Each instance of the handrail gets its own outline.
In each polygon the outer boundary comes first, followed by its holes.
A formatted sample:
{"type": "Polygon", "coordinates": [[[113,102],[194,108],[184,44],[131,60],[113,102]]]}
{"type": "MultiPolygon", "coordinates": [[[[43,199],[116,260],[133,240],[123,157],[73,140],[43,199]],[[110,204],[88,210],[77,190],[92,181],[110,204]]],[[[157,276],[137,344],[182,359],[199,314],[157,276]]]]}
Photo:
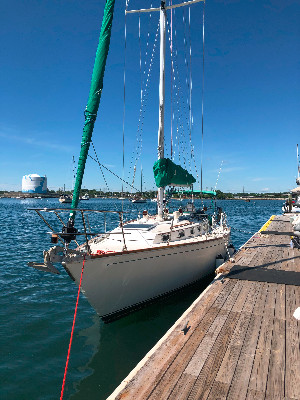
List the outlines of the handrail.
{"type": "Polygon", "coordinates": [[[47,212],[56,211],[82,211],[87,212],[106,213],[115,213],[120,214],[129,213],[129,212],[113,210],[95,210],[91,209],[69,208],[28,208],[28,210],[41,211],[47,212]]]}
{"type": "MultiPolygon", "coordinates": [[[[87,235],[92,236],[101,235],[105,236],[114,235],[123,235],[123,234],[122,230],[121,232],[88,232],[87,231],[87,235]]],[[[86,233],[84,232],[65,233],[52,231],[47,233],[51,234],[59,235],[63,234],[64,236],[71,235],[78,236],[82,236],[86,235],[86,233]]],[[[124,235],[130,235],[130,233],[124,232],[124,235]]]]}
{"type": "MultiPolygon", "coordinates": [[[[95,210],[87,209],[57,208],[30,208],[27,210],[32,210],[36,212],[43,221],[51,230],[52,235],[57,235],[58,239],[64,244],[63,238],[60,237],[62,234],[64,238],[71,236],[85,236],[86,240],[86,244],[87,252],[90,253],[90,248],[88,242],[88,236],[92,237],[98,235],[102,235],[121,234],[123,238],[123,250],[127,250],[125,239],[125,234],[123,226],[123,214],[128,212],[113,210],[95,210]],[[66,212],[70,211],[80,211],[81,216],[84,230],[84,232],[55,232],[51,225],[49,223],[43,216],[40,212],[53,212],[65,228],[66,226],[62,219],[60,218],[59,213],[66,212]],[[105,231],[106,229],[106,214],[109,213],[118,214],[120,221],[121,232],[91,232],[90,225],[89,228],[90,232],[87,231],[84,213],[90,213],[88,212],[104,213],[105,225],[105,231]]],[[[74,240],[78,247],[79,245],[75,239],[74,240]]],[[[89,222],[87,218],[88,226],[89,222]]]]}
{"type": "MultiPolygon", "coordinates": [[[[53,228],[51,226],[40,213],[39,210],[35,209],[37,210],[35,210],[39,216],[51,230],[53,233],[53,228]]],[[[59,237],[58,237],[61,242],[64,243],[62,239],[59,237]]]]}

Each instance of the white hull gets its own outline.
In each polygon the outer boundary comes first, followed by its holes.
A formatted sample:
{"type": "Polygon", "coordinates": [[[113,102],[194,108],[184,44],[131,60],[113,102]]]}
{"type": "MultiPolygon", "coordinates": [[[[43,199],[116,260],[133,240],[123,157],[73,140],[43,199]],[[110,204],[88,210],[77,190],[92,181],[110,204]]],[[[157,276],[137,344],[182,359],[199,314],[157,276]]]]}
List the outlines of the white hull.
{"type": "Polygon", "coordinates": [[[132,203],[147,203],[147,200],[143,199],[140,199],[136,200],[131,200],[132,203]]]}
{"type": "MultiPolygon", "coordinates": [[[[173,245],[139,251],[131,251],[127,253],[112,255],[105,255],[86,260],[82,283],[82,291],[90,303],[101,317],[124,312],[124,310],[190,284],[214,272],[215,268],[215,259],[218,254],[226,255],[226,245],[229,239],[229,231],[226,236],[218,235],[210,239],[187,244],[173,245]]],[[[79,283],[83,261],[74,261],[63,264],[68,273],[79,283]]]]}
{"type": "Polygon", "coordinates": [[[72,203],[72,199],[70,198],[64,198],[60,197],[59,200],[60,203],[72,203]]]}

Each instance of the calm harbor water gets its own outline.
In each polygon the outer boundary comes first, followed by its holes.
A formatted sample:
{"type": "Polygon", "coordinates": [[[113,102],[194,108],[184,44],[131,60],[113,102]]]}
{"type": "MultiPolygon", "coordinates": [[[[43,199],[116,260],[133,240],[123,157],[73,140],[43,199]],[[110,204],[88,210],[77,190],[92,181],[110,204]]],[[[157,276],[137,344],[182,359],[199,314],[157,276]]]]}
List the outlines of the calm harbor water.
{"type": "MultiPolygon", "coordinates": [[[[60,266],[61,275],[53,275],[37,271],[27,266],[27,261],[42,261],[42,250],[50,248],[49,230],[30,208],[59,207],[58,199],[0,199],[0,228],[1,245],[0,260],[1,264],[0,275],[1,290],[0,295],[0,318],[1,322],[0,337],[1,354],[0,369],[0,396],[2,400],[41,399],[58,399],[60,394],[77,293],[77,287],[60,266]]],[[[100,320],[85,298],[81,294],[79,305],[65,390],[64,399],[77,400],[105,399],[199,295],[211,280],[210,278],[197,287],[175,294],[122,319],[106,325],[100,320]]],[[[274,214],[280,214],[282,201],[255,201],[247,202],[235,200],[217,202],[227,213],[229,222],[232,228],[232,241],[237,249],[274,214]]],[[[94,199],[80,204],[83,208],[114,210],[122,210],[122,202],[117,200],[94,199]]],[[[135,216],[146,206],[150,212],[155,210],[155,203],[134,205],[124,200],[124,210],[129,212],[128,219],[135,216]]],[[[97,221],[91,219],[91,225],[96,229],[101,229],[97,221]]],[[[115,218],[108,221],[108,228],[117,222],[115,218]]],[[[173,202],[173,206],[178,206],[178,202],[173,202]]]]}

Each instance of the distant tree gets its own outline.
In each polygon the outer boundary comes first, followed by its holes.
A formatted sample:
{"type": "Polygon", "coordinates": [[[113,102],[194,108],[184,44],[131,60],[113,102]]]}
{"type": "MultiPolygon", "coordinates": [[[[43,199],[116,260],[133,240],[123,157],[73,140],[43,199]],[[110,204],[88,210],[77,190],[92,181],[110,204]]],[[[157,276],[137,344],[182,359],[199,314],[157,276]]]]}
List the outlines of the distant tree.
{"type": "Polygon", "coordinates": [[[218,200],[222,200],[226,199],[226,195],[220,190],[216,190],[216,199],[218,200]]]}

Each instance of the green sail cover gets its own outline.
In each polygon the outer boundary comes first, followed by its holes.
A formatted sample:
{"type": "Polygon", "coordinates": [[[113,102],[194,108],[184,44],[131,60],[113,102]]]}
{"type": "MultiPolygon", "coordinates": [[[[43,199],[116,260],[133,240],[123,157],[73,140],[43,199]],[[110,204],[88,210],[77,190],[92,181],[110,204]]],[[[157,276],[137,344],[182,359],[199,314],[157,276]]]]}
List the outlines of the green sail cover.
{"type": "Polygon", "coordinates": [[[188,171],[181,167],[182,166],[177,165],[168,158],[163,158],[157,161],[156,161],[153,167],[154,176],[157,187],[164,187],[169,185],[174,186],[190,186],[197,181],[188,171]]]}
{"type": "Polygon", "coordinates": [[[206,190],[185,190],[183,191],[179,191],[179,193],[186,194],[206,194],[214,196],[216,196],[216,192],[211,190],[212,191],[206,190]]]}
{"type": "MultiPolygon", "coordinates": [[[[109,48],[113,16],[115,0],[107,0],[105,6],[100,35],[99,42],[96,54],[90,90],[89,97],[85,112],[85,122],[83,130],[81,145],[81,149],[78,164],[75,186],[74,187],[73,198],[71,208],[77,208],[79,200],[80,193],[85,166],[94,126],[96,119],[103,87],[103,79],[105,70],[105,66],[109,48]]],[[[74,210],[70,215],[70,219],[74,221],[75,215],[74,210]]]]}

